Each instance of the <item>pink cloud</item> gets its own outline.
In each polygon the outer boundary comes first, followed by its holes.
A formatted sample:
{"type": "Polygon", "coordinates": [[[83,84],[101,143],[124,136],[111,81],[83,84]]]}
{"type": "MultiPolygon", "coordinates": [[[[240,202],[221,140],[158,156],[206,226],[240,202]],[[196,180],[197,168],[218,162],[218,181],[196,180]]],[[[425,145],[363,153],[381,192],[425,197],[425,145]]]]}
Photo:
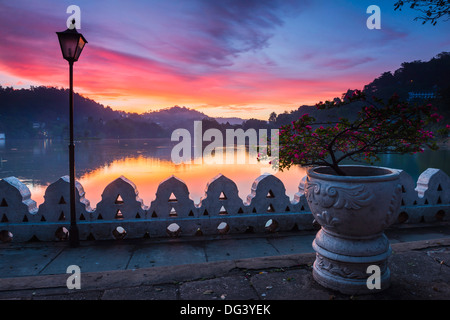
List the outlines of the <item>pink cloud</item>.
{"type": "MultiPolygon", "coordinates": [[[[80,0],[83,11],[83,33],[89,41],[80,59],[75,66],[75,90],[102,103],[114,103],[119,108],[135,111],[146,111],[159,103],[168,106],[174,104],[222,110],[227,106],[260,108],[264,105],[269,109],[278,109],[307,104],[339,96],[348,89],[361,88],[385,71],[384,67],[397,64],[404,53],[397,50],[393,61],[390,46],[385,43],[402,47],[400,42],[410,39],[411,31],[407,28],[385,24],[380,32],[367,33],[364,22],[361,29],[354,29],[354,22],[342,25],[343,30],[332,29],[333,21],[321,20],[317,30],[313,28],[319,14],[323,15],[323,7],[317,8],[315,2],[268,1],[252,0],[247,1],[233,0],[223,2],[194,0],[182,6],[165,3],[134,2],[124,5],[118,3],[103,9],[102,4],[80,0]],[[288,18],[291,12],[301,13],[293,21],[288,18]],[[310,6],[316,9],[304,14],[310,6]],[[304,29],[306,24],[312,29],[304,29]]],[[[64,30],[65,4],[59,4],[57,9],[52,8],[54,4],[44,0],[38,5],[17,1],[0,4],[0,74],[9,83],[23,82],[68,87],[68,63],[62,59],[55,31],[64,30]]],[[[359,12],[352,11],[353,16],[360,16],[359,12]]]]}

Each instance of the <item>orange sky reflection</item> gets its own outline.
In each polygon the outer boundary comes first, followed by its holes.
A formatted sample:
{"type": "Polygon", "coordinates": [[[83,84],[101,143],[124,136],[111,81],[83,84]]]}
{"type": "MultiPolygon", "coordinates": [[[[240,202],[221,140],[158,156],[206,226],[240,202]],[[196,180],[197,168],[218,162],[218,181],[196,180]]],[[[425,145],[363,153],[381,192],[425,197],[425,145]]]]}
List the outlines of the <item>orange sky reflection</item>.
{"type": "MultiPolygon", "coordinates": [[[[197,205],[204,194],[207,183],[220,173],[236,182],[240,197],[245,201],[255,179],[266,172],[274,174],[283,182],[286,188],[286,193],[292,201],[294,195],[298,190],[299,183],[306,174],[306,168],[294,167],[284,172],[275,172],[269,165],[259,164],[187,164],[175,165],[173,162],[156,158],[139,156],[117,160],[107,165],[90,172],[77,179],[82,185],[85,191],[85,196],[90,202],[93,209],[101,199],[101,194],[107,185],[122,175],[133,182],[136,186],[140,197],[147,206],[154,200],[159,183],[173,175],[185,182],[188,187],[191,198],[197,205]]],[[[45,186],[30,186],[32,197],[39,206],[44,200],[45,186]]]]}

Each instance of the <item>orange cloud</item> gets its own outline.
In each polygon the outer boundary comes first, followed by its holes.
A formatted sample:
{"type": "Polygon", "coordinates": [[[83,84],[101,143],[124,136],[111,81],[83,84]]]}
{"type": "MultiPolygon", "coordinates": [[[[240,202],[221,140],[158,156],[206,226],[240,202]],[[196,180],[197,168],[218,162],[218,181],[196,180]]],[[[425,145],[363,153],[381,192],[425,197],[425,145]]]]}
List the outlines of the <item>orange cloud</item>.
{"type": "MultiPolygon", "coordinates": [[[[258,1],[245,2],[233,0],[226,3],[198,0],[194,0],[183,6],[166,3],[132,2],[105,7],[103,3],[80,0],[83,13],[82,31],[89,41],[80,59],[75,66],[75,91],[115,109],[138,112],[178,105],[205,110],[211,116],[222,115],[267,119],[272,111],[279,112],[339,96],[348,89],[360,89],[382,73],[405,61],[404,54],[418,51],[407,46],[414,32],[410,25],[396,26],[387,18],[381,31],[368,33],[364,23],[361,28],[355,19],[360,16],[359,9],[344,13],[349,17],[344,22],[336,12],[345,9],[330,4],[327,10],[314,2],[258,1]]],[[[65,5],[42,0],[37,5],[24,1],[0,3],[0,85],[19,83],[63,87],[68,87],[68,63],[62,59],[55,31],[65,28],[65,5]]],[[[420,46],[436,54],[430,44],[420,46]]],[[[427,36],[427,40],[438,36],[433,30],[432,37],[427,36]]],[[[414,39],[414,45],[422,41],[414,39]]]]}

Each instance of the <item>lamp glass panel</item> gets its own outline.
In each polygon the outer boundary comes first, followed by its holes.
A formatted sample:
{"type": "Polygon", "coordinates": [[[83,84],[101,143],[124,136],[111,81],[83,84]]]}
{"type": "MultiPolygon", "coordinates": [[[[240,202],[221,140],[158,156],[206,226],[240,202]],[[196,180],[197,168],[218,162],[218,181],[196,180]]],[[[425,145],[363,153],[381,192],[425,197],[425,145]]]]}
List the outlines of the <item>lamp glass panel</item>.
{"type": "Polygon", "coordinates": [[[77,48],[76,53],[74,59],[75,57],[75,61],[77,61],[86,43],[81,36],[79,36],[77,48]]]}
{"type": "Polygon", "coordinates": [[[77,40],[78,36],[68,35],[64,35],[59,37],[62,52],[64,59],[65,59],[69,60],[74,58],[76,53],[77,45],[78,41],[77,40]]]}

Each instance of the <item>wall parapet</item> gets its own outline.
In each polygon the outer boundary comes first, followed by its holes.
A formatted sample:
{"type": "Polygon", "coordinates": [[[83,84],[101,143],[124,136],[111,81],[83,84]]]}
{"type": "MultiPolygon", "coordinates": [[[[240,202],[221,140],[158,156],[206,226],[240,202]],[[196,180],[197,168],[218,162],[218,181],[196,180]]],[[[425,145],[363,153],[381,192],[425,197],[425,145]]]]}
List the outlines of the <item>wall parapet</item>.
{"type": "MultiPolygon", "coordinates": [[[[140,197],[136,186],[133,182],[122,176],[113,181],[105,187],[100,201],[93,210],[81,184],[76,182],[76,201],[77,223],[81,240],[98,240],[130,238],[144,238],[178,236],[209,235],[250,232],[259,233],[298,230],[313,230],[317,228],[304,194],[305,177],[300,180],[298,190],[291,201],[287,195],[283,182],[274,175],[266,174],[256,178],[245,201],[239,197],[238,188],[232,180],[220,174],[207,183],[204,195],[197,204],[189,197],[188,185],[173,175],[159,184],[154,200],[147,207],[140,197]]],[[[18,178],[11,177],[0,179],[0,240],[5,241],[24,242],[34,238],[43,241],[59,241],[67,239],[70,226],[69,191],[69,176],[64,176],[47,187],[44,197],[44,201],[38,208],[29,190],[18,178]]],[[[393,227],[404,224],[430,223],[450,220],[450,178],[442,170],[430,168],[421,173],[416,184],[408,173],[400,169],[400,183],[402,187],[402,201],[398,221],[393,227]]]]}

